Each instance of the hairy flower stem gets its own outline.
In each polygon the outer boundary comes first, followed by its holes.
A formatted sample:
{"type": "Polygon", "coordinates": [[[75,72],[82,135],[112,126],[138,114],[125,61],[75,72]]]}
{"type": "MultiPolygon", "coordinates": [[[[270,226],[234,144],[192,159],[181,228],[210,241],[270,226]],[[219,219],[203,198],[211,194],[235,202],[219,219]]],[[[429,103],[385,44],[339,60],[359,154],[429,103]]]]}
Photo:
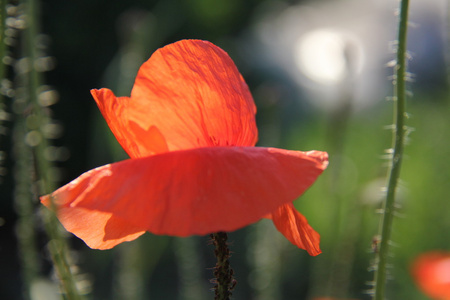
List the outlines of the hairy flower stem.
{"type": "Polygon", "coordinates": [[[233,277],[233,271],[231,267],[229,262],[230,252],[228,248],[227,241],[228,237],[226,232],[219,232],[210,235],[215,248],[214,252],[217,259],[216,265],[214,269],[214,273],[215,279],[211,280],[215,284],[214,288],[215,294],[215,300],[227,300],[231,298],[232,292],[237,281],[233,277]]]}
{"type": "MultiPolygon", "coordinates": [[[[9,1],[5,0],[0,0],[0,88],[3,88],[3,82],[6,82],[6,66],[5,62],[6,50],[5,38],[6,22],[6,7],[9,1]]],[[[0,93],[0,171],[2,171],[4,166],[5,161],[5,151],[4,153],[5,145],[4,139],[5,137],[5,131],[4,122],[7,118],[6,109],[6,104],[5,97],[4,93],[0,93]]],[[[2,176],[4,175],[0,174],[0,184],[3,180],[2,176]]]]}
{"type": "Polygon", "coordinates": [[[378,251],[375,262],[376,266],[375,270],[374,287],[374,292],[373,299],[378,300],[383,300],[385,297],[386,275],[389,250],[389,243],[391,237],[395,206],[395,194],[399,178],[403,153],[405,134],[405,122],[406,114],[405,110],[406,102],[406,67],[407,63],[406,59],[407,37],[408,13],[409,0],[401,0],[398,37],[397,60],[395,79],[395,95],[396,102],[394,116],[394,135],[393,142],[394,146],[385,202],[383,209],[383,214],[380,232],[380,238],[378,251]]]}
{"type": "MultiPolygon", "coordinates": [[[[43,125],[48,121],[48,117],[44,113],[43,109],[39,103],[37,97],[37,93],[38,89],[41,85],[41,79],[40,74],[35,68],[34,63],[38,58],[36,43],[38,32],[37,8],[38,4],[38,0],[22,0],[23,6],[24,4],[27,23],[23,35],[23,56],[29,59],[29,66],[22,71],[23,82],[26,86],[26,94],[31,108],[31,114],[35,118],[37,126],[28,129],[36,133],[40,140],[32,145],[32,151],[34,155],[37,175],[42,182],[40,194],[45,194],[55,189],[55,184],[51,174],[52,165],[45,157],[44,153],[48,146],[48,142],[43,131],[43,125]]],[[[59,229],[60,225],[54,213],[56,209],[52,199],[51,207],[52,212],[43,209],[45,228],[50,238],[49,247],[49,251],[58,274],[65,299],[72,300],[79,300],[83,299],[77,288],[75,278],[72,273],[67,244],[59,229]]]]}
{"type": "MultiPolygon", "coordinates": [[[[6,12],[7,0],[0,0],[0,80],[4,79],[5,75],[5,65],[3,61],[4,55],[5,57],[6,45],[4,41],[5,39],[6,19],[6,12]]],[[[1,94],[0,97],[4,98],[1,94]]],[[[0,102],[0,106],[1,104],[3,102],[0,102]]]]}

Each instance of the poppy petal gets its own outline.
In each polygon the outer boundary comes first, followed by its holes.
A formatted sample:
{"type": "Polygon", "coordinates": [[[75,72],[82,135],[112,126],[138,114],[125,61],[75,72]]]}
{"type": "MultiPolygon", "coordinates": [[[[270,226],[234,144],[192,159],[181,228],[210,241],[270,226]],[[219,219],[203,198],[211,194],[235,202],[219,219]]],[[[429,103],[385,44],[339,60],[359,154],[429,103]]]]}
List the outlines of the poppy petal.
{"type": "Polygon", "coordinates": [[[450,252],[439,251],[435,250],[430,252],[424,253],[415,259],[412,268],[412,274],[416,282],[422,291],[433,299],[450,300],[450,252]]]}
{"type": "Polygon", "coordinates": [[[159,49],[141,67],[137,75],[128,109],[134,110],[135,102],[138,107],[146,105],[145,118],[141,123],[155,125],[165,138],[170,151],[212,146],[254,146],[257,139],[257,130],[255,120],[256,107],[247,85],[232,60],[225,51],[207,41],[195,40],[182,40],[159,49]]]}
{"type": "Polygon", "coordinates": [[[319,246],[320,240],[320,236],[308,223],[307,219],[297,211],[291,202],[280,207],[270,215],[277,229],[293,244],[302,249],[307,250],[310,255],[315,256],[321,253],[319,246]]]}
{"type": "Polygon", "coordinates": [[[257,140],[257,130],[255,120],[256,107],[247,85],[228,54],[210,42],[197,40],[182,40],[159,49],[140,68],[130,97],[117,97],[108,89],[92,90],[91,92],[108,124],[125,151],[133,158],[143,157],[166,151],[180,150],[210,146],[254,146],[257,140]],[[150,128],[157,129],[152,132],[150,128]]]}
{"type": "Polygon", "coordinates": [[[130,157],[138,157],[166,152],[168,151],[167,143],[160,131],[149,123],[147,112],[149,108],[150,101],[134,101],[128,97],[116,97],[111,90],[107,89],[94,90],[91,93],[96,102],[108,125],[118,141],[130,157]]]}
{"type": "Polygon", "coordinates": [[[200,235],[220,231],[232,231],[252,223],[273,212],[282,205],[293,201],[311,185],[327,166],[328,162],[326,153],[317,151],[304,152],[270,148],[246,147],[207,147],[189,150],[170,152],[138,159],[132,159],[100,167],[85,173],[78,178],[54,192],[53,196],[58,207],[84,208],[88,210],[105,212],[122,219],[137,228],[141,228],[156,234],[164,234],[178,236],[200,235]]]}
{"type": "MultiPolygon", "coordinates": [[[[82,208],[66,206],[58,207],[58,218],[66,230],[73,233],[84,241],[90,248],[103,250],[112,248],[120,243],[133,240],[145,233],[145,230],[140,229],[121,219],[108,212],[95,211],[82,208]]],[[[46,196],[42,198],[42,202],[45,206],[50,207],[50,197],[46,196]]]]}

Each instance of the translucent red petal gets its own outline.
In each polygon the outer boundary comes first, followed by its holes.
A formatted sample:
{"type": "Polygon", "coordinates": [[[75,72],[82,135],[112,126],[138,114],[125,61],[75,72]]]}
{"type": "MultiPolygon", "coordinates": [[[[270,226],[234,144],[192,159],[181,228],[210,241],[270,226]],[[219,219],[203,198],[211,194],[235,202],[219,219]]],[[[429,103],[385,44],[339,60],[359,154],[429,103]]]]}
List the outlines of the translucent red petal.
{"type": "Polygon", "coordinates": [[[108,89],[93,90],[92,93],[101,111],[118,140],[131,157],[144,157],[155,153],[154,142],[155,138],[149,128],[156,128],[159,137],[164,137],[164,143],[158,142],[157,152],[165,148],[160,145],[167,143],[169,151],[211,146],[254,146],[257,139],[257,131],[255,121],[256,108],[247,85],[231,59],[226,52],[209,42],[196,40],[183,40],[157,50],[140,68],[130,97],[117,97],[108,89]]]}
{"type": "Polygon", "coordinates": [[[307,219],[297,211],[291,202],[280,207],[271,214],[271,217],[277,229],[293,244],[302,249],[307,250],[310,255],[315,256],[321,253],[320,246],[320,236],[308,223],[307,219]]]}
{"type": "MultiPolygon", "coordinates": [[[[275,211],[282,205],[293,201],[311,185],[326,167],[328,162],[326,153],[316,151],[306,152],[292,151],[270,148],[244,147],[209,147],[182,151],[169,152],[139,159],[132,159],[108,165],[91,170],[53,193],[56,205],[67,210],[67,219],[71,209],[82,209],[106,213],[125,221],[132,227],[146,230],[156,234],[164,234],[176,236],[201,235],[218,231],[232,231],[250,224],[275,211]]],[[[115,235],[111,230],[104,227],[107,234],[115,235]]],[[[296,244],[309,248],[305,241],[296,244]]],[[[277,225],[279,215],[276,211],[274,219],[277,225]]],[[[98,218],[97,214],[93,213],[91,218],[98,218]]],[[[287,229],[281,229],[285,235],[287,229]]],[[[98,243],[93,241],[87,242],[93,244],[98,243]]],[[[293,217],[299,219],[298,214],[293,217]]]]}
{"type": "Polygon", "coordinates": [[[140,157],[144,155],[151,155],[166,152],[168,151],[168,147],[164,138],[159,130],[149,122],[147,111],[149,111],[150,101],[135,101],[127,97],[117,97],[108,89],[103,89],[99,90],[91,90],[91,93],[94,98],[108,125],[118,141],[128,154],[132,157],[140,157]]]}
{"type": "MultiPolygon", "coordinates": [[[[123,242],[134,240],[146,232],[141,228],[140,229],[121,219],[115,216],[111,213],[98,211],[75,207],[62,206],[58,208],[58,218],[66,230],[73,233],[85,242],[90,248],[104,250],[109,249],[123,242]]],[[[43,205],[50,207],[50,196],[41,197],[43,205]]]]}

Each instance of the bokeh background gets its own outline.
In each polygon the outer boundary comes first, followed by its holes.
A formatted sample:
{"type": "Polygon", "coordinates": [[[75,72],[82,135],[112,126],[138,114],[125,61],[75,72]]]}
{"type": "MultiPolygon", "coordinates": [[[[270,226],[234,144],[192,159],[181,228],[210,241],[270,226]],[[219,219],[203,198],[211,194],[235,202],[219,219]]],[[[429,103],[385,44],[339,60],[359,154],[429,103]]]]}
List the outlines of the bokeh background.
{"type": "MultiPolygon", "coordinates": [[[[259,145],[299,150],[322,150],[330,153],[330,166],[309,191],[294,203],[321,235],[322,255],[313,257],[291,245],[267,219],[229,234],[232,256],[231,261],[238,282],[232,299],[313,299],[322,295],[343,299],[369,299],[371,272],[380,217],[377,213],[381,204],[392,137],[392,81],[398,2],[391,0],[288,1],[278,0],[139,0],[120,1],[91,0],[63,1],[47,0],[40,2],[40,18],[44,56],[49,58],[53,67],[43,75],[50,99],[55,132],[49,157],[57,167],[53,171],[63,185],[91,168],[128,158],[107,127],[88,90],[107,86],[118,95],[129,95],[138,68],[158,48],[180,39],[191,38],[210,40],[230,54],[249,85],[258,109],[259,145]]],[[[419,253],[436,249],[450,250],[450,220],[449,63],[448,33],[449,3],[444,0],[411,0],[409,43],[410,97],[407,104],[409,133],[398,198],[399,208],[393,231],[391,267],[387,295],[388,299],[428,299],[416,287],[410,275],[410,264],[419,253]]],[[[212,299],[210,279],[215,261],[208,237],[176,238],[146,234],[137,240],[106,251],[91,250],[80,240],[67,234],[79,284],[89,299],[212,299]]],[[[4,118],[1,143],[0,228],[0,299],[26,299],[23,293],[32,295],[31,299],[59,299],[54,272],[46,249],[47,239],[39,219],[39,203],[34,201],[34,224],[27,229],[37,235],[37,243],[29,250],[37,254],[39,269],[30,291],[23,291],[23,264],[18,246],[25,233],[17,228],[20,218],[14,198],[21,175],[15,171],[20,162],[15,154],[14,118],[4,118]]],[[[2,107],[3,113],[14,110],[13,99],[6,97],[2,107]]]]}

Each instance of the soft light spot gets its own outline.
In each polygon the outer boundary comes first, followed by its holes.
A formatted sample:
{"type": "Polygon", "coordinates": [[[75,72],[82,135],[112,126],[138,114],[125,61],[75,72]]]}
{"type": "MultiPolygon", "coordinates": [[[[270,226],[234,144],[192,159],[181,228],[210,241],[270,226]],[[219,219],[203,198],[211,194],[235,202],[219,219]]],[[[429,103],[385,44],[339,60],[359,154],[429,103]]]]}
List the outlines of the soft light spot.
{"type": "Polygon", "coordinates": [[[436,277],[439,282],[443,284],[450,284],[450,258],[448,258],[440,262],[436,268],[435,273],[436,271],[436,277]]]}
{"type": "Polygon", "coordinates": [[[311,31],[301,36],[297,41],[294,48],[294,55],[297,66],[302,72],[306,76],[312,80],[322,84],[329,85],[341,83],[348,76],[360,71],[362,64],[362,54],[361,47],[356,39],[343,32],[330,29],[322,29],[324,28],[311,31]]]}
{"type": "Polygon", "coordinates": [[[25,140],[26,144],[32,147],[39,145],[42,140],[42,136],[41,135],[38,131],[34,130],[32,131],[31,131],[25,136],[25,140]]]}
{"type": "Polygon", "coordinates": [[[38,101],[41,106],[46,107],[55,104],[59,99],[59,95],[57,91],[52,89],[50,90],[46,90],[41,92],[38,96],[38,101]]]}

